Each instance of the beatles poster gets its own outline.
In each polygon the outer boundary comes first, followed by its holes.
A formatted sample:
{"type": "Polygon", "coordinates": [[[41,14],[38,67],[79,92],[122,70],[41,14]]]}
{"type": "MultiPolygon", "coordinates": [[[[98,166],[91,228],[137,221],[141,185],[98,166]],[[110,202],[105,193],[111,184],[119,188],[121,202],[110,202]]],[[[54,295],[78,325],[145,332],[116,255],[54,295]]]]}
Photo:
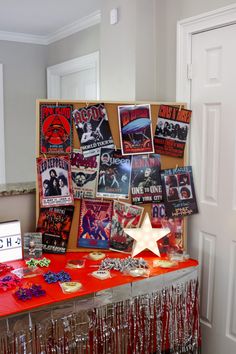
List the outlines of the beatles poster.
{"type": "Polygon", "coordinates": [[[73,215],[74,209],[73,205],[66,207],[59,207],[41,208],[40,211],[37,227],[37,232],[41,232],[42,234],[43,251],[46,253],[64,254],[66,251],[67,244],[70,232],[73,215]]]}
{"type": "Polygon", "coordinates": [[[112,207],[112,201],[91,200],[87,200],[83,199],[81,203],[80,222],[78,236],[78,247],[101,248],[109,248],[109,242],[111,229],[112,207]]]}
{"type": "Polygon", "coordinates": [[[131,195],[133,204],[148,203],[156,202],[162,200],[162,190],[160,172],[160,155],[156,154],[152,154],[148,155],[141,155],[133,156],[132,159],[131,185],[131,195]]]}
{"type": "Polygon", "coordinates": [[[114,146],[113,140],[109,124],[108,117],[105,107],[103,103],[93,105],[74,110],[72,114],[73,116],[81,147],[83,155],[86,157],[98,155],[101,147],[108,147],[113,148],[114,146]]]}
{"type": "Polygon", "coordinates": [[[43,207],[59,206],[68,205],[73,205],[74,202],[72,190],[71,172],[71,168],[69,156],[62,156],[58,157],[45,158],[41,157],[37,158],[37,171],[39,188],[40,196],[40,205],[43,207]]]}
{"type": "Polygon", "coordinates": [[[98,179],[97,196],[100,197],[119,198],[127,199],[129,195],[130,180],[131,168],[131,156],[122,156],[121,151],[112,149],[102,148],[100,154],[99,172],[98,179]]]}
{"type": "Polygon", "coordinates": [[[83,199],[81,198],[89,199],[94,198],[96,193],[97,176],[98,170],[99,156],[84,157],[81,151],[82,150],[74,149],[71,155],[71,166],[72,182],[74,198],[77,199],[83,199]]]}
{"type": "Polygon", "coordinates": [[[116,251],[131,253],[133,244],[133,239],[128,235],[124,232],[124,228],[138,228],[140,224],[141,219],[144,208],[132,205],[124,202],[114,201],[113,207],[113,211],[111,231],[110,244],[110,248],[116,251]]]}
{"type": "Polygon", "coordinates": [[[42,103],[40,106],[40,152],[43,153],[56,154],[60,154],[71,153],[72,149],[72,115],[73,105],[67,104],[46,104],[42,103]]]}
{"type": "Polygon", "coordinates": [[[196,199],[194,185],[193,181],[192,166],[185,166],[174,169],[170,169],[161,171],[161,176],[163,191],[163,198],[165,205],[165,211],[167,217],[177,217],[190,215],[196,213],[198,213],[198,209],[196,199]]]}
{"type": "Polygon", "coordinates": [[[122,152],[123,155],[137,154],[150,153],[154,152],[152,131],[151,116],[151,110],[149,104],[144,104],[142,105],[132,105],[118,106],[118,111],[120,132],[120,136],[122,152]]]}
{"type": "Polygon", "coordinates": [[[185,145],[188,133],[192,111],[185,109],[179,109],[179,107],[170,106],[166,105],[161,105],[159,111],[156,129],[154,137],[154,142],[155,152],[159,154],[167,155],[179,158],[182,158],[184,153],[185,145]]]}
{"type": "Polygon", "coordinates": [[[170,233],[166,236],[158,241],[158,247],[161,254],[166,254],[171,251],[179,252],[183,252],[184,242],[184,235],[183,237],[184,226],[183,217],[171,218],[166,217],[165,210],[165,206],[162,202],[157,204],[153,204],[152,207],[151,223],[153,228],[170,228],[170,233]]]}

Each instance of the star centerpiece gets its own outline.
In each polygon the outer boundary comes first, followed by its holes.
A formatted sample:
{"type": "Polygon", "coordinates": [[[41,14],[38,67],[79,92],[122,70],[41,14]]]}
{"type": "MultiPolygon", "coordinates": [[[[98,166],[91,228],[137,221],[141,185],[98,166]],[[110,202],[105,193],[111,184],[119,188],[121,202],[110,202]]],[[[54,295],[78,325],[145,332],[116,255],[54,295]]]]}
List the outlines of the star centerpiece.
{"type": "Polygon", "coordinates": [[[157,243],[158,239],[159,240],[165,236],[169,233],[170,233],[170,229],[168,228],[152,228],[152,227],[148,213],[146,213],[141,228],[136,229],[126,228],[125,227],[124,232],[127,233],[132,239],[133,237],[134,241],[132,252],[132,257],[136,256],[138,254],[143,251],[143,250],[148,249],[158,256],[160,257],[160,252],[157,243]]]}

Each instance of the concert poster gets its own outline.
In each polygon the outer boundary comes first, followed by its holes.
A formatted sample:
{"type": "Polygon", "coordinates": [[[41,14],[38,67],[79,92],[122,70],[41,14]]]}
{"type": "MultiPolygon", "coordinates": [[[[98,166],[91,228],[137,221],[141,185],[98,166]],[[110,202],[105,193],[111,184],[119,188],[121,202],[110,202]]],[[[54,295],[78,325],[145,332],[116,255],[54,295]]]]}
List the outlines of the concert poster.
{"type": "Polygon", "coordinates": [[[60,154],[71,153],[72,149],[72,117],[73,105],[67,104],[46,104],[42,103],[40,106],[40,152],[47,154],[60,154]]]}
{"type": "Polygon", "coordinates": [[[71,170],[71,165],[69,156],[59,156],[57,157],[45,158],[41,157],[37,158],[37,172],[39,188],[40,199],[40,203],[41,207],[61,206],[66,205],[73,205],[74,201],[72,189],[71,170]]]}
{"type": "Polygon", "coordinates": [[[114,201],[113,208],[112,224],[111,229],[110,245],[110,249],[126,253],[131,253],[133,244],[133,239],[128,235],[124,232],[124,228],[138,228],[141,220],[144,208],[126,203],[118,201],[114,201]]]}
{"type": "Polygon", "coordinates": [[[149,155],[142,155],[132,156],[131,184],[131,196],[133,204],[148,203],[156,202],[162,200],[162,189],[160,173],[161,164],[160,161],[160,155],[156,154],[151,154],[149,155]]]}
{"type": "Polygon", "coordinates": [[[165,208],[166,216],[171,218],[176,217],[187,216],[198,212],[198,208],[196,199],[193,178],[192,169],[191,165],[174,169],[161,170],[161,176],[163,192],[163,200],[165,204],[165,208]]]}
{"type": "Polygon", "coordinates": [[[121,150],[116,150],[112,149],[102,148],[100,152],[100,158],[98,178],[97,191],[96,197],[120,198],[127,199],[129,196],[130,179],[131,171],[131,156],[122,156],[121,150]]]}
{"type": "Polygon", "coordinates": [[[183,233],[184,229],[184,223],[182,217],[170,218],[166,217],[165,211],[165,207],[164,203],[152,204],[151,224],[153,228],[170,228],[170,233],[163,238],[158,241],[158,247],[161,254],[166,254],[170,252],[170,251],[181,252],[183,251],[184,243],[184,237],[183,233]]]}
{"type": "Polygon", "coordinates": [[[96,193],[97,176],[98,172],[99,156],[84,157],[81,150],[77,149],[74,149],[71,155],[71,165],[72,183],[73,189],[74,199],[83,199],[81,198],[89,199],[94,198],[96,193]]]}
{"type": "Polygon", "coordinates": [[[74,207],[72,206],[67,206],[65,207],[59,207],[41,208],[40,210],[38,222],[37,227],[37,232],[41,232],[42,234],[43,252],[46,253],[65,254],[66,250],[69,236],[73,217],[74,207]]]}
{"type": "Polygon", "coordinates": [[[101,147],[105,147],[114,148],[114,144],[111,132],[107,113],[105,107],[103,103],[93,105],[74,110],[72,114],[80,142],[81,149],[84,156],[87,157],[91,156],[98,155],[101,147]]]}
{"type": "Polygon", "coordinates": [[[120,137],[122,153],[124,155],[132,155],[137,154],[152,153],[154,152],[153,141],[150,104],[144,104],[142,105],[132,105],[118,106],[118,112],[120,132],[120,137]]]}
{"type": "Polygon", "coordinates": [[[110,234],[111,230],[112,206],[112,201],[107,201],[88,199],[83,199],[81,203],[80,220],[78,235],[78,247],[99,248],[103,248],[108,249],[109,247],[110,234]]]}
{"type": "Polygon", "coordinates": [[[24,259],[35,258],[40,258],[42,255],[42,233],[30,232],[28,233],[24,233],[24,259]]]}
{"type": "Polygon", "coordinates": [[[156,153],[170,156],[180,158],[184,157],[183,156],[189,128],[192,111],[185,109],[179,109],[179,107],[170,106],[166,105],[161,105],[159,110],[157,124],[154,137],[154,147],[156,153]]]}

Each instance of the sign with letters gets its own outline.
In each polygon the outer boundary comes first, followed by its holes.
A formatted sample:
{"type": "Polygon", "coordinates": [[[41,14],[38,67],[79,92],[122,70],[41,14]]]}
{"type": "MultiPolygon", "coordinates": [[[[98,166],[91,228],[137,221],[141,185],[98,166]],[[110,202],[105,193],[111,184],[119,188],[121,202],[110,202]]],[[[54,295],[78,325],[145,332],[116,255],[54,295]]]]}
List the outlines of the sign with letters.
{"type": "Polygon", "coordinates": [[[20,221],[15,220],[13,221],[1,222],[0,225],[0,262],[3,262],[17,260],[22,259],[22,242],[20,225],[20,221]]]}

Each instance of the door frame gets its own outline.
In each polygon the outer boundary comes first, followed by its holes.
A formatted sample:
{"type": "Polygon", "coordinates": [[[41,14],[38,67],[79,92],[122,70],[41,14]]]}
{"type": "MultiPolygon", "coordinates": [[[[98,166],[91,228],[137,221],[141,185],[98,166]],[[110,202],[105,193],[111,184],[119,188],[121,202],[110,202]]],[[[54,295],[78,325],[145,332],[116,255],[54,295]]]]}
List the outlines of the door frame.
{"type": "Polygon", "coordinates": [[[176,101],[185,102],[191,107],[191,80],[192,70],[191,66],[192,56],[192,36],[197,33],[229,25],[236,23],[236,3],[222,8],[182,20],[177,22],[177,47],[176,70],[176,101]]]}
{"type": "Polygon", "coordinates": [[[5,143],[4,124],[4,100],[3,81],[3,64],[0,64],[0,184],[2,184],[6,183],[6,179],[5,162],[5,143]]]}
{"type": "Polygon", "coordinates": [[[83,70],[90,69],[95,69],[96,71],[97,84],[96,87],[96,99],[99,99],[100,95],[99,71],[99,52],[97,51],[90,54],[86,55],[67,61],[51,66],[47,68],[47,99],[58,99],[60,96],[60,77],[64,75],[69,74],[83,70]]]}

